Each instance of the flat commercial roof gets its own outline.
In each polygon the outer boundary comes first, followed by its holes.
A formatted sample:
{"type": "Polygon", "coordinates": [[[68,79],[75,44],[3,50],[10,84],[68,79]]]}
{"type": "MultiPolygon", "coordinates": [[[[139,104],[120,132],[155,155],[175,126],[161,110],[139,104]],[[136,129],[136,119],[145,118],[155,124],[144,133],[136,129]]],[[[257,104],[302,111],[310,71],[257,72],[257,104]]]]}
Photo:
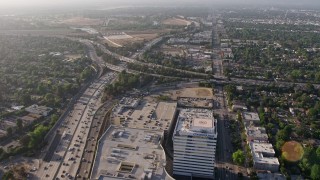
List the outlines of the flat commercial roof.
{"type": "Polygon", "coordinates": [[[113,111],[112,115],[113,125],[121,125],[124,127],[144,129],[161,130],[168,130],[174,117],[176,112],[177,103],[159,102],[161,103],[152,103],[142,100],[136,107],[132,108],[124,108],[121,112],[117,111],[118,106],[113,111]]]}
{"type": "Polygon", "coordinates": [[[250,146],[252,152],[253,158],[255,163],[259,163],[272,164],[279,165],[279,162],[277,158],[272,156],[276,155],[275,154],[275,152],[273,148],[272,144],[268,143],[260,143],[252,142],[251,141],[250,146]]]}
{"type": "Polygon", "coordinates": [[[197,118],[193,120],[193,127],[204,128],[214,128],[214,124],[213,119],[207,119],[197,118]]]}
{"type": "Polygon", "coordinates": [[[215,136],[217,135],[216,128],[216,121],[213,116],[213,111],[208,109],[203,109],[191,108],[189,109],[181,109],[178,118],[174,134],[177,135],[186,135],[207,136],[215,136]]]}
{"type": "Polygon", "coordinates": [[[251,136],[253,138],[263,138],[268,139],[268,134],[267,136],[265,128],[261,127],[255,127],[249,126],[246,131],[248,136],[251,136]]]}
{"type": "Polygon", "coordinates": [[[163,131],[154,131],[129,128],[122,128],[114,126],[111,126],[105,133],[99,141],[99,144],[97,153],[93,168],[91,179],[140,179],[144,177],[154,179],[170,179],[165,170],[166,160],[165,152],[160,145],[160,141],[162,137],[163,131]]]}
{"type": "Polygon", "coordinates": [[[243,120],[246,121],[260,121],[260,119],[258,113],[252,112],[243,112],[243,120]]]}

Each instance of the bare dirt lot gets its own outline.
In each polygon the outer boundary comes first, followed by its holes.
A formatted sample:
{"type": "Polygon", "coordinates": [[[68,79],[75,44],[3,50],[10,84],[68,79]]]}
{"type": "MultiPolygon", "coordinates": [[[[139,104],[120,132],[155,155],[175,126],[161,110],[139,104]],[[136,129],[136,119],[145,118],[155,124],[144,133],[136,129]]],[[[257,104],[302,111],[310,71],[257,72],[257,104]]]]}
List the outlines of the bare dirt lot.
{"type": "Polygon", "coordinates": [[[282,156],[287,160],[291,162],[295,162],[300,160],[303,156],[304,152],[303,148],[300,143],[299,143],[295,141],[289,141],[284,144],[281,150],[282,150],[282,156]]]}
{"type": "Polygon", "coordinates": [[[185,89],[177,90],[171,94],[173,99],[177,99],[177,97],[182,97],[199,98],[211,98],[209,99],[213,98],[213,94],[212,89],[208,88],[183,88],[185,89]]]}
{"type": "Polygon", "coordinates": [[[184,56],[182,55],[187,54],[187,50],[186,52],[185,48],[171,46],[163,45],[161,48],[163,53],[174,56],[178,55],[180,56],[184,56]]]}
{"type": "Polygon", "coordinates": [[[120,39],[112,40],[114,41],[118,44],[119,44],[123,45],[133,43],[147,41],[151,41],[151,40],[156,38],[159,36],[156,34],[138,34],[134,35],[129,35],[133,38],[120,39]]]}
{"type": "Polygon", "coordinates": [[[66,61],[71,61],[72,62],[76,60],[81,58],[83,56],[80,54],[67,54],[69,55],[65,55],[66,61]]]}
{"type": "MultiPolygon", "coordinates": [[[[145,41],[150,41],[158,37],[162,33],[170,31],[169,29],[165,29],[163,30],[159,30],[141,31],[129,31],[125,32],[124,31],[125,35],[119,35],[113,36],[115,35],[110,35],[108,36],[108,40],[105,41],[106,44],[107,42],[109,46],[117,47],[121,47],[127,44],[135,43],[139,43],[145,41]]],[[[118,31],[109,31],[104,33],[109,34],[114,34],[119,33],[122,31],[116,32],[118,31]]]]}
{"type": "Polygon", "coordinates": [[[192,23],[189,21],[184,19],[178,18],[170,18],[165,20],[161,23],[167,25],[171,25],[184,26],[190,25],[192,23]]]}

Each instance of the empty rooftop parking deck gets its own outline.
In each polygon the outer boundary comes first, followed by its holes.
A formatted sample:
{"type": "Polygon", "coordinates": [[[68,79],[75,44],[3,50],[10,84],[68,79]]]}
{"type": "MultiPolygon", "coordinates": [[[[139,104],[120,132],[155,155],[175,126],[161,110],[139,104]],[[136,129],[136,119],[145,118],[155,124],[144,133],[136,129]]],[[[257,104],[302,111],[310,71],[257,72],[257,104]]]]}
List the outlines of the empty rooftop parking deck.
{"type": "Polygon", "coordinates": [[[166,172],[164,168],[166,164],[166,157],[164,151],[161,146],[161,142],[163,131],[153,131],[129,128],[122,128],[111,126],[105,133],[99,141],[99,144],[95,162],[93,167],[91,179],[146,179],[163,180],[172,179],[166,172]]]}

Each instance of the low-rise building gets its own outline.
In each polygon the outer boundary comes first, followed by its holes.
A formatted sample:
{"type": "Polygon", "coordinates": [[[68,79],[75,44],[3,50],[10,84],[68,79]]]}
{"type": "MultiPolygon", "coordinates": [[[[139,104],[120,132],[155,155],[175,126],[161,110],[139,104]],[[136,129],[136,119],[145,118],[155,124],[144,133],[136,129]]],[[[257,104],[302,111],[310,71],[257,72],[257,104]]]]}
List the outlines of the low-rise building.
{"type": "Polygon", "coordinates": [[[272,146],[272,144],[268,143],[264,143],[250,142],[250,147],[253,158],[253,167],[257,170],[263,170],[273,172],[278,172],[279,168],[279,164],[280,165],[278,160],[275,156],[275,152],[272,146]]]}
{"type": "Polygon", "coordinates": [[[268,135],[266,133],[266,129],[262,127],[248,126],[250,127],[246,127],[247,142],[249,143],[250,142],[263,142],[267,143],[268,141],[268,135]]]}
{"type": "Polygon", "coordinates": [[[18,119],[21,119],[24,125],[29,125],[36,120],[40,119],[42,116],[42,115],[30,113],[29,114],[21,117],[18,119]]]}
{"type": "Polygon", "coordinates": [[[242,115],[243,121],[245,126],[253,125],[256,126],[260,126],[260,119],[258,113],[252,112],[243,112],[242,115]]]}
{"type": "Polygon", "coordinates": [[[279,173],[262,172],[261,172],[258,172],[257,175],[259,179],[260,180],[284,180],[286,179],[284,175],[279,173]]]}
{"type": "Polygon", "coordinates": [[[91,176],[91,179],[97,179],[101,180],[104,179],[108,180],[113,179],[151,179],[174,180],[165,170],[166,162],[166,156],[161,144],[163,135],[163,131],[146,130],[130,128],[123,128],[114,126],[110,126],[99,141],[99,144],[91,176]]]}
{"type": "Polygon", "coordinates": [[[234,101],[232,107],[232,111],[236,112],[239,111],[246,111],[247,110],[247,106],[243,103],[238,101],[234,101]]]}
{"type": "Polygon", "coordinates": [[[222,56],[222,58],[233,58],[233,56],[232,49],[230,48],[221,48],[222,56]]]}
{"type": "Polygon", "coordinates": [[[43,106],[39,106],[35,104],[30,106],[26,108],[25,107],[25,111],[29,112],[30,113],[36,114],[44,116],[48,116],[49,114],[53,109],[49,107],[43,106]]]}
{"type": "Polygon", "coordinates": [[[190,38],[171,38],[167,41],[168,43],[169,44],[185,44],[189,42],[190,38]]]}

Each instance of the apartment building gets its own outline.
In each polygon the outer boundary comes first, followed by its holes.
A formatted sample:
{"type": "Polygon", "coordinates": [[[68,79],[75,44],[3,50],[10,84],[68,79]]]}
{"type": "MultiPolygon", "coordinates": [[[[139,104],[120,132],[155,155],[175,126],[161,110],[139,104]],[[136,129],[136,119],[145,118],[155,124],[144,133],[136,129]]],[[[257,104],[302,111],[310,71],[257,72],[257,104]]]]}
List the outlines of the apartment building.
{"type": "Polygon", "coordinates": [[[250,148],[252,153],[254,165],[253,165],[255,169],[260,170],[264,170],[274,172],[278,172],[279,168],[279,164],[280,165],[278,160],[275,156],[275,152],[272,146],[272,144],[268,143],[261,143],[251,142],[250,144],[250,148]]]}

